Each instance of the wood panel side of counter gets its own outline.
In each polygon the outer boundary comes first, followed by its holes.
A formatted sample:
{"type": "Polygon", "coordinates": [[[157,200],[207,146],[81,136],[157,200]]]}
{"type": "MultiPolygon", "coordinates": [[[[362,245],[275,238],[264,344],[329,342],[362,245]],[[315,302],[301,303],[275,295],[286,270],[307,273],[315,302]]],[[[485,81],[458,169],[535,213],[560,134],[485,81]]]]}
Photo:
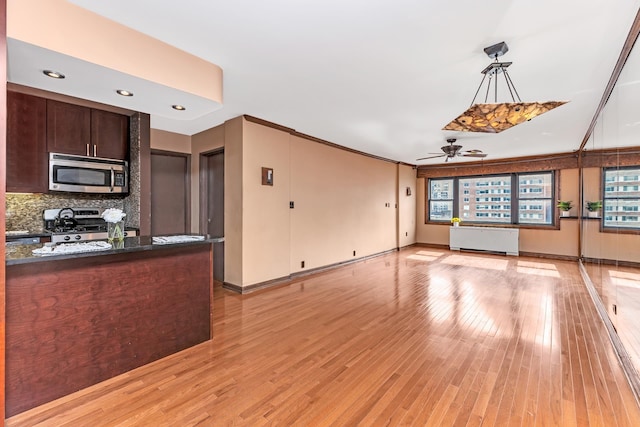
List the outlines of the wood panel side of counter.
{"type": "Polygon", "coordinates": [[[147,251],[7,266],[6,408],[8,417],[84,388],[210,339],[212,306],[212,245],[194,245],[147,251]]]}

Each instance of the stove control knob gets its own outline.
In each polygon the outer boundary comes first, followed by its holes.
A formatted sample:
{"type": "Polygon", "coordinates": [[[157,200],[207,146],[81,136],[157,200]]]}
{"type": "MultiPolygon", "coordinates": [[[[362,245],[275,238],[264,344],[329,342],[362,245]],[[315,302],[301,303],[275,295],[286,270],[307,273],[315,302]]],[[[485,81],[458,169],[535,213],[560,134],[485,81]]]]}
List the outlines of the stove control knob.
{"type": "Polygon", "coordinates": [[[66,241],[69,241],[70,240],[70,236],[66,235],[68,236],[64,236],[64,240],[66,241]]]}
{"type": "Polygon", "coordinates": [[[80,235],[76,235],[75,237],[74,235],[74,239],[78,241],[81,240],[82,237],[80,235]]]}

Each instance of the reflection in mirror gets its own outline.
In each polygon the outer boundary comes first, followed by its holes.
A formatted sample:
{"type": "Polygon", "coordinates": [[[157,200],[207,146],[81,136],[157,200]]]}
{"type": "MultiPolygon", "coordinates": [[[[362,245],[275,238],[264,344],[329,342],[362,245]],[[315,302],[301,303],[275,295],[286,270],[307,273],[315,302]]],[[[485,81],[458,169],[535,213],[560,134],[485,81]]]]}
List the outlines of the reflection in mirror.
{"type": "Polygon", "coordinates": [[[640,103],[640,48],[636,46],[630,53],[606,105],[602,110],[588,142],[584,148],[581,187],[582,196],[581,237],[581,253],[585,269],[596,291],[622,345],[621,357],[635,372],[637,380],[640,369],[640,280],[640,120],[637,107],[640,103]],[[599,201],[603,204],[596,217],[585,208],[588,201],[599,201]]]}

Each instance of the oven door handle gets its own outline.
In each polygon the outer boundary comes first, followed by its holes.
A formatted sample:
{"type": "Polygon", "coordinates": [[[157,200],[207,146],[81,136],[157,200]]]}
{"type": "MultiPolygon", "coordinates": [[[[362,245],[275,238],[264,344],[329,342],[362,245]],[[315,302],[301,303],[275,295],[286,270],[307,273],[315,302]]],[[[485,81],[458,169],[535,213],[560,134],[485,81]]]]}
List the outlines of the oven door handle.
{"type": "Polygon", "coordinates": [[[112,193],[114,191],[115,183],[115,172],[112,166],[110,169],[110,189],[112,193]]]}

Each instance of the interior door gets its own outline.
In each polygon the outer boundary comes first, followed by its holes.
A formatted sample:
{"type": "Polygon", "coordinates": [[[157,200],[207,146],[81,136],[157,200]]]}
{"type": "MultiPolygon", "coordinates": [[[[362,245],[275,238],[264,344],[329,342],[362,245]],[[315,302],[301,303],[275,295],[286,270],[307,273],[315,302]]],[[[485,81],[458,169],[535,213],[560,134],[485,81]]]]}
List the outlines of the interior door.
{"type": "MultiPolygon", "coordinates": [[[[215,152],[204,156],[202,160],[206,162],[206,170],[205,174],[206,180],[206,225],[207,233],[213,237],[224,237],[224,152],[215,152]]],[[[224,242],[214,244],[214,280],[224,282],[224,242]]]]}
{"type": "Polygon", "coordinates": [[[151,235],[183,234],[190,232],[188,186],[189,188],[189,155],[180,153],[151,152],[151,235]]]}

